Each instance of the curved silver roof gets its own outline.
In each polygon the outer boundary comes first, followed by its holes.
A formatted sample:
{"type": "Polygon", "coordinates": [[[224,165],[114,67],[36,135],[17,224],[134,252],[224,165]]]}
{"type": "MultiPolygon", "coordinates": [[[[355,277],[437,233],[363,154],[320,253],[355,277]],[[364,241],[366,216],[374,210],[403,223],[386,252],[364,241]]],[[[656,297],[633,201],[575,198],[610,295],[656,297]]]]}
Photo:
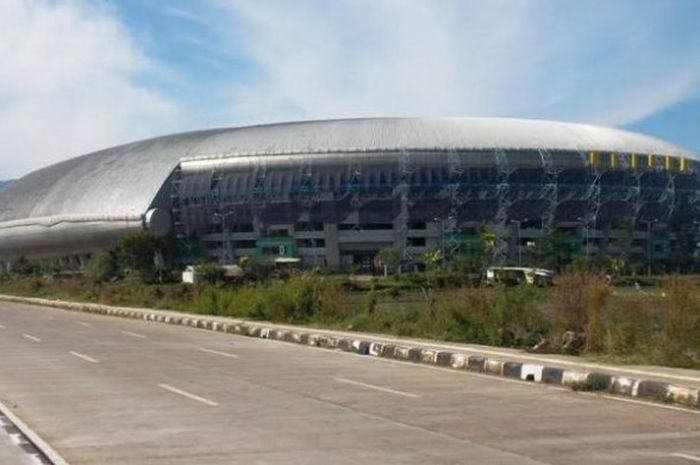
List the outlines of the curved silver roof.
{"type": "Polygon", "coordinates": [[[419,150],[442,149],[538,149],[663,154],[698,159],[696,155],[678,146],[650,137],[621,130],[588,125],[548,121],[499,118],[368,118],[287,123],[183,133],[128,144],[92,153],[41,169],[15,181],[0,193],[0,244],[3,232],[10,228],[33,226],[49,228],[58,223],[77,222],[83,219],[113,221],[132,221],[145,213],[173,169],[183,160],[259,155],[273,155],[414,149],[419,150]]]}

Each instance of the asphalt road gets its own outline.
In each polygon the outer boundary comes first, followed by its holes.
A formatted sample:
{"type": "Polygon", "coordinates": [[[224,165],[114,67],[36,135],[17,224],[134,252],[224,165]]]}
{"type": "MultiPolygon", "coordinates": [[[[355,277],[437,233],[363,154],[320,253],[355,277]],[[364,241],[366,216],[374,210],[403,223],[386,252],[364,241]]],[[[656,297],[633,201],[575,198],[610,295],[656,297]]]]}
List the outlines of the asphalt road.
{"type": "Polygon", "coordinates": [[[211,465],[218,464],[520,464],[700,464],[700,412],[581,393],[536,384],[269,341],[203,331],[187,328],[0,302],[0,402],[17,407],[12,410],[72,465],[87,464],[211,465]]]}

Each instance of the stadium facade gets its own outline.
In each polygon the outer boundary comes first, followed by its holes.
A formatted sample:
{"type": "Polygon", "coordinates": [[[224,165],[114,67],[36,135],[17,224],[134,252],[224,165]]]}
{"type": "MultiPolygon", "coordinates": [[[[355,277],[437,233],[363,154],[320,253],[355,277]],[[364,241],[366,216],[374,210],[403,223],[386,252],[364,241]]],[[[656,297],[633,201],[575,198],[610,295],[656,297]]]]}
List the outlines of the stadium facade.
{"type": "Polygon", "coordinates": [[[355,265],[369,270],[378,251],[388,246],[397,246],[406,262],[416,261],[425,252],[441,248],[449,256],[475,241],[484,228],[495,236],[492,252],[497,262],[531,262],[531,249],[545,234],[561,230],[583,253],[619,256],[630,262],[653,262],[656,267],[673,267],[693,259],[696,250],[700,202],[699,156],[672,144],[651,137],[610,128],[550,121],[482,118],[373,118],[288,123],[195,132],[161,137],[102,150],[41,169],[13,182],[0,193],[0,261],[8,264],[22,256],[81,264],[92,253],[112,246],[119,237],[146,229],[176,237],[181,262],[192,262],[206,258],[230,262],[244,255],[339,269],[355,265]]]}

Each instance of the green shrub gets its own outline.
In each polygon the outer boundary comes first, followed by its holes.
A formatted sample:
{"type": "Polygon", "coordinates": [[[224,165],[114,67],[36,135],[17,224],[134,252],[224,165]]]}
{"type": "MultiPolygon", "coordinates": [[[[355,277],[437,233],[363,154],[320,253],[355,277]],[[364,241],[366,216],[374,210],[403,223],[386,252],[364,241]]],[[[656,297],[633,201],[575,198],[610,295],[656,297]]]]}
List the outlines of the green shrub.
{"type": "Polygon", "coordinates": [[[92,256],[87,265],[85,272],[86,279],[94,284],[100,284],[112,280],[118,276],[118,268],[115,255],[109,252],[102,252],[92,256]]]}
{"type": "Polygon", "coordinates": [[[697,295],[697,288],[695,280],[689,277],[675,276],[665,282],[663,289],[666,297],[662,306],[662,323],[660,341],[662,358],[665,363],[687,367],[700,366],[700,300],[697,295]]]}
{"type": "Polygon", "coordinates": [[[595,274],[584,272],[575,272],[561,275],[555,281],[555,286],[552,292],[551,306],[559,333],[570,331],[578,333],[585,333],[585,351],[590,352],[600,351],[601,343],[601,322],[602,314],[608,299],[611,294],[611,288],[607,282],[595,274]]]}
{"type": "Polygon", "coordinates": [[[195,272],[197,276],[198,280],[204,283],[213,284],[220,283],[224,281],[225,272],[222,266],[217,263],[210,262],[201,264],[195,266],[195,272]]]}

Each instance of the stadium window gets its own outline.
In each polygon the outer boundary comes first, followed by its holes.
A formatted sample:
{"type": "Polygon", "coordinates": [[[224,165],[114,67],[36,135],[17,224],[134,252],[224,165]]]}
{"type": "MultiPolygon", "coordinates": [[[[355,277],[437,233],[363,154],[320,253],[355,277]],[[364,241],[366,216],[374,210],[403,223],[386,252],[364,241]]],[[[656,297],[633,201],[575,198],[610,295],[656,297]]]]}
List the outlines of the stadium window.
{"type": "Polygon", "coordinates": [[[407,241],[408,241],[408,246],[413,247],[425,247],[426,245],[426,238],[424,237],[409,237],[407,241]]]}
{"type": "Polygon", "coordinates": [[[238,224],[234,224],[229,228],[230,232],[241,233],[247,233],[252,232],[254,231],[253,224],[251,223],[236,223],[238,224]]]}
{"type": "Polygon", "coordinates": [[[323,231],[324,227],[322,222],[297,222],[294,228],[298,231],[323,231]]]}
{"type": "Polygon", "coordinates": [[[289,236],[289,230],[287,229],[280,229],[274,228],[276,229],[269,229],[268,232],[268,236],[275,237],[284,237],[289,236]]]}
{"type": "Polygon", "coordinates": [[[422,222],[418,221],[416,222],[410,222],[409,225],[409,229],[418,230],[425,230],[426,228],[426,222],[422,222]]]}
{"type": "Polygon", "coordinates": [[[241,249],[254,249],[256,246],[256,241],[254,240],[235,240],[237,241],[232,241],[234,248],[241,249]]]}
{"type": "Polygon", "coordinates": [[[308,248],[313,247],[313,243],[312,239],[304,238],[302,239],[296,239],[296,246],[300,248],[308,248]]]}
{"type": "Polygon", "coordinates": [[[265,246],[261,248],[261,253],[265,255],[280,255],[282,250],[282,246],[278,245],[272,245],[270,246],[265,246]]]}

